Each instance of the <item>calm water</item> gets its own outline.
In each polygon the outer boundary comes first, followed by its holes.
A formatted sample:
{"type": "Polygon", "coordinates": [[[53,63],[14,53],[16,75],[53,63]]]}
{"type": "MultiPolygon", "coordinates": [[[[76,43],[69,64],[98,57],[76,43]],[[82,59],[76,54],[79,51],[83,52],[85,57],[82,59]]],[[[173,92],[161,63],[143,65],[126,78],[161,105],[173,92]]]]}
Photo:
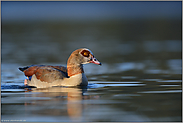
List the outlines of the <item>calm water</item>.
{"type": "Polygon", "coordinates": [[[45,122],[82,121],[88,122],[101,121],[182,121],[182,59],[181,20],[167,20],[162,18],[153,20],[131,20],[99,21],[88,21],[83,23],[75,22],[58,22],[53,21],[47,22],[34,22],[18,23],[2,22],[2,43],[1,85],[1,121],[41,121],[45,122]],[[37,64],[65,65],[68,57],[72,51],[81,47],[87,47],[92,51],[97,59],[102,62],[102,66],[98,66],[93,64],[84,65],[85,72],[90,84],[87,88],[76,88],[56,87],[44,89],[28,88],[24,87],[23,82],[25,78],[22,72],[19,71],[18,68],[26,65],[37,64]]]}
{"type": "Polygon", "coordinates": [[[76,88],[56,87],[45,89],[38,89],[34,88],[30,89],[24,89],[23,83],[24,77],[22,73],[16,69],[20,66],[17,64],[2,64],[1,102],[2,104],[2,121],[48,121],[52,122],[59,121],[57,122],[68,121],[142,121],[182,121],[182,83],[181,74],[169,74],[168,72],[164,74],[154,72],[152,73],[140,73],[133,68],[133,65],[130,65],[134,72],[126,72],[117,68],[122,68],[128,66],[124,64],[118,65],[113,69],[117,70],[110,73],[107,71],[110,70],[108,64],[104,64],[103,66],[85,65],[85,70],[89,80],[89,84],[88,88],[76,88]]]}

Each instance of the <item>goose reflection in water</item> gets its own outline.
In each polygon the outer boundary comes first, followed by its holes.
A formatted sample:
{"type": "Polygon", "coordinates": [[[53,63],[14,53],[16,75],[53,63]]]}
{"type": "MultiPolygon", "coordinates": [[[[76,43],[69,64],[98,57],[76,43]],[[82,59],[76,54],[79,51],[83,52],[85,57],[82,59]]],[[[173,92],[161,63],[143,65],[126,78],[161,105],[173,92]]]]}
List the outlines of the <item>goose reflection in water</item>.
{"type": "MultiPolygon", "coordinates": [[[[36,107],[31,113],[33,114],[42,115],[63,116],[67,117],[68,115],[70,118],[70,120],[76,121],[80,121],[80,119],[82,116],[82,114],[86,106],[85,105],[87,104],[83,104],[82,101],[83,100],[97,99],[100,97],[96,95],[84,95],[85,92],[87,92],[87,88],[83,88],[79,87],[78,88],[74,87],[53,87],[51,88],[45,88],[39,89],[37,88],[33,88],[30,90],[27,89],[27,92],[34,92],[34,94],[31,94],[32,101],[30,102],[26,102],[25,100],[25,106],[28,105],[30,106],[28,107],[36,107]]],[[[30,112],[30,108],[27,108],[28,111],[26,112],[30,112]]],[[[28,95],[27,93],[26,97],[30,97],[29,93],[28,95]]]]}

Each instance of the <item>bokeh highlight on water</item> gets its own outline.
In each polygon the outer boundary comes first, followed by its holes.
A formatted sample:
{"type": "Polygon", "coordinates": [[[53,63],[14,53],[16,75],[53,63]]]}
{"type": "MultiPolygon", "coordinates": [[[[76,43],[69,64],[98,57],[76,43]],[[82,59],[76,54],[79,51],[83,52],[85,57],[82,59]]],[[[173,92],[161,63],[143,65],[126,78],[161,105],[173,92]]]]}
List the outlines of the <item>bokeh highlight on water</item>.
{"type": "Polygon", "coordinates": [[[52,122],[73,121],[83,121],[87,122],[100,121],[182,121],[182,17],[181,8],[182,2],[174,2],[1,2],[2,9],[1,56],[1,94],[2,104],[1,117],[2,121],[48,121],[52,122]],[[55,87],[47,89],[39,89],[33,88],[29,90],[24,89],[23,82],[25,78],[23,74],[18,69],[18,67],[34,64],[43,64],[62,65],[66,66],[67,59],[72,51],[81,47],[86,47],[90,49],[98,60],[102,62],[102,66],[97,66],[92,64],[84,65],[85,72],[89,81],[89,86],[86,88],[73,88],[55,87]]]}

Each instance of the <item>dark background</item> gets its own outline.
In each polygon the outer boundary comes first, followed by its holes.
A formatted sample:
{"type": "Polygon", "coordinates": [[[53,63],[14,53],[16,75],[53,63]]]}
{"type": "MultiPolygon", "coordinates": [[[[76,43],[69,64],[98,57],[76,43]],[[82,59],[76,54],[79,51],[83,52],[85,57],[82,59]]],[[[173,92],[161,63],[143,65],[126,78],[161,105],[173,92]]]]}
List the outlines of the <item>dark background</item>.
{"type": "Polygon", "coordinates": [[[72,51],[81,47],[86,47],[90,49],[101,62],[110,63],[119,63],[133,61],[141,62],[145,60],[152,60],[159,61],[161,67],[166,66],[165,62],[168,59],[181,59],[181,54],[182,44],[181,40],[182,34],[182,1],[146,2],[126,2],[122,1],[118,2],[60,2],[62,1],[54,2],[15,2],[5,1],[1,3],[1,22],[2,28],[1,32],[2,36],[2,63],[38,64],[43,63],[61,63],[65,64],[67,59],[72,51]]]}

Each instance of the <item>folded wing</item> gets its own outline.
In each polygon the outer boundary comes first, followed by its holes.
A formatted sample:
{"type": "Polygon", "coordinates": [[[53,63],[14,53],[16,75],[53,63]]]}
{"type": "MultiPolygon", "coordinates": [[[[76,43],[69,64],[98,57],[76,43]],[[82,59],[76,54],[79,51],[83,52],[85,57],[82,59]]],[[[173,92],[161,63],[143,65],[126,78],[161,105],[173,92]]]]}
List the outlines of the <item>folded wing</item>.
{"type": "Polygon", "coordinates": [[[54,66],[38,65],[30,65],[32,66],[28,66],[23,68],[19,68],[19,70],[23,71],[25,75],[26,76],[30,78],[31,77],[35,74],[36,78],[42,81],[50,83],[56,80],[61,79],[68,78],[67,71],[67,69],[65,67],[61,66],[54,66]]]}

